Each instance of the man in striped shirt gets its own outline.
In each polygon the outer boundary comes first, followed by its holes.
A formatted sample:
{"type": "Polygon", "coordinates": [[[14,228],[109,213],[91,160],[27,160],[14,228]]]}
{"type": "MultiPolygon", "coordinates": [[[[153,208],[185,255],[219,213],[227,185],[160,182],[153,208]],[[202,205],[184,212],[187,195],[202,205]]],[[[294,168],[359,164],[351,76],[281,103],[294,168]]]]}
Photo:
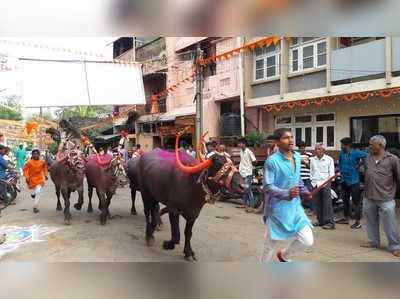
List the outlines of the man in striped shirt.
{"type": "MultiPolygon", "coordinates": [[[[308,190],[312,190],[313,188],[311,184],[310,173],[310,158],[314,155],[311,153],[306,151],[306,142],[302,141],[300,141],[297,145],[300,154],[301,160],[301,178],[305,186],[308,190]]],[[[303,203],[303,205],[311,210],[311,212],[315,212],[315,205],[313,201],[311,200],[307,200],[307,201],[303,203]]]]}

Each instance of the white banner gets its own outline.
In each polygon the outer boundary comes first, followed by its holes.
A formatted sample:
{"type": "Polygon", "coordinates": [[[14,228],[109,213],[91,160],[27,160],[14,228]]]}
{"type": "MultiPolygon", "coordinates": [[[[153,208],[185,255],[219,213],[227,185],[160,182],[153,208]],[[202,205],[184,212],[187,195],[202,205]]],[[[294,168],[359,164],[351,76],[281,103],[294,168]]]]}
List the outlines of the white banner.
{"type": "Polygon", "coordinates": [[[128,65],[100,62],[65,62],[22,60],[20,66],[22,96],[23,100],[23,106],[27,108],[34,107],[52,107],[75,106],[98,105],[122,105],[145,104],[145,98],[141,68],[139,64],[126,66],[128,65]]]}

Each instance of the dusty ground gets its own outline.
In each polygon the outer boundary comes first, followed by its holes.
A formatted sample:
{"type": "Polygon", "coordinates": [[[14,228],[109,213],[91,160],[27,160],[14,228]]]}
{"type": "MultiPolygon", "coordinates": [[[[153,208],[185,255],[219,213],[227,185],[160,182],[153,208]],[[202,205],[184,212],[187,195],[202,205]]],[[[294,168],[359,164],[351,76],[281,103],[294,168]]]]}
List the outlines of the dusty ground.
{"type": "MultiPolygon", "coordinates": [[[[135,216],[130,216],[130,209],[131,203],[128,188],[120,189],[111,204],[111,212],[114,218],[110,220],[106,226],[99,226],[98,214],[97,210],[92,214],[72,209],[72,225],[66,227],[63,223],[63,214],[55,210],[56,204],[53,186],[49,183],[44,190],[41,203],[40,213],[36,215],[32,213],[32,203],[27,191],[20,194],[16,204],[4,210],[0,219],[0,225],[9,225],[28,226],[36,224],[60,228],[60,230],[46,238],[45,242],[29,244],[22,246],[15,251],[4,256],[1,260],[11,262],[55,262],[128,261],[183,261],[183,228],[184,222],[181,218],[181,244],[172,251],[166,251],[162,249],[162,241],[170,238],[168,216],[164,216],[164,227],[162,231],[156,232],[156,241],[155,246],[150,248],[145,245],[144,236],[144,218],[142,204],[138,193],[137,208],[139,215],[135,216]]],[[[257,262],[261,246],[263,233],[263,226],[260,215],[247,214],[233,203],[217,203],[213,205],[206,205],[193,229],[192,246],[200,262],[257,262]]],[[[315,246],[311,249],[297,255],[296,260],[315,261],[400,261],[384,250],[374,250],[361,248],[359,244],[365,240],[365,234],[363,230],[353,231],[349,227],[337,226],[336,231],[326,231],[319,228],[314,229],[315,237],[315,246]]],[[[76,201],[77,195],[73,195],[72,203],[76,201]]],[[[94,202],[97,207],[97,197],[94,202]]]]}

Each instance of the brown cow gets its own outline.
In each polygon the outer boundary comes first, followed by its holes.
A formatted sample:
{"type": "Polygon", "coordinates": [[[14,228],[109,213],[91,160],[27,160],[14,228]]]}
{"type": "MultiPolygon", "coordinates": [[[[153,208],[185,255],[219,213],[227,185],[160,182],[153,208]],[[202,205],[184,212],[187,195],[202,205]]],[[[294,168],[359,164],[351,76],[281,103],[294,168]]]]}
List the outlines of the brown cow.
{"type": "Polygon", "coordinates": [[[100,221],[102,225],[106,224],[107,217],[110,217],[109,206],[112,198],[119,186],[125,186],[128,182],[122,162],[121,156],[113,157],[110,155],[98,156],[100,155],[94,155],[89,158],[89,160],[86,166],[86,174],[88,186],[88,195],[89,199],[88,210],[87,210],[89,214],[93,211],[91,199],[93,194],[93,188],[96,188],[96,192],[99,200],[99,209],[101,210],[100,221]]]}
{"type": "Polygon", "coordinates": [[[71,193],[77,191],[79,196],[78,202],[74,206],[77,210],[81,210],[83,203],[83,183],[85,175],[85,161],[81,157],[78,152],[72,152],[66,157],[60,160],[53,162],[49,168],[50,176],[55,185],[57,198],[57,210],[61,212],[62,207],[60,200],[60,193],[65,201],[64,214],[64,221],[66,225],[70,224],[71,217],[70,210],[70,197],[71,193]]]}

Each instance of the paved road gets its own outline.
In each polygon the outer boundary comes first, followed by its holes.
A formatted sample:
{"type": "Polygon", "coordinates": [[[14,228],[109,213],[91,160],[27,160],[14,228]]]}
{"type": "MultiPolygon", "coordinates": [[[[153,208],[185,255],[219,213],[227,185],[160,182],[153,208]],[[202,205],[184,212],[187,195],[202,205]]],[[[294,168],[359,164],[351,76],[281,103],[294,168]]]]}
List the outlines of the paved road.
{"type": "MultiPolygon", "coordinates": [[[[183,261],[183,233],[181,244],[172,251],[163,251],[162,242],[170,237],[168,218],[164,216],[164,227],[162,231],[156,232],[156,241],[155,246],[150,248],[145,245],[144,236],[144,218],[142,204],[138,193],[137,208],[139,215],[135,216],[130,216],[130,209],[131,203],[128,188],[119,190],[111,205],[111,212],[114,216],[106,226],[99,226],[98,211],[88,215],[85,211],[78,211],[72,210],[72,224],[68,226],[63,225],[63,214],[55,210],[56,204],[53,186],[50,182],[44,191],[39,214],[32,214],[32,203],[29,195],[26,191],[19,195],[16,205],[11,206],[4,210],[0,219],[0,225],[9,225],[28,226],[36,224],[53,227],[59,227],[59,231],[47,237],[45,242],[27,244],[4,256],[1,260],[20,262],[80,262],[105,261],[183,261]]],[[[248,214],[231,203],[217,203],[213,205],[206,205],[194,227],[192,245],[200,262],[256,262],[260,251],[263,233],[263,226],[259,215],[248,214]]],[[[359,244],[366,239],[363,230],[353,231],[347,227],[339,226],[336,231],[325,231],[319,228],[315,228],[315,247],[295,256],[295,260],[314,261],[400,261],[383,250],[375,250],[360,248],[359,244]]],[[[185,222],[181,218],[181,233],[185,222]]],[[[73,196],[73,203],[77,200],[77,195],[73,196]]],[[[97,197],[94,202],[97,207],[97,197]]]]}

